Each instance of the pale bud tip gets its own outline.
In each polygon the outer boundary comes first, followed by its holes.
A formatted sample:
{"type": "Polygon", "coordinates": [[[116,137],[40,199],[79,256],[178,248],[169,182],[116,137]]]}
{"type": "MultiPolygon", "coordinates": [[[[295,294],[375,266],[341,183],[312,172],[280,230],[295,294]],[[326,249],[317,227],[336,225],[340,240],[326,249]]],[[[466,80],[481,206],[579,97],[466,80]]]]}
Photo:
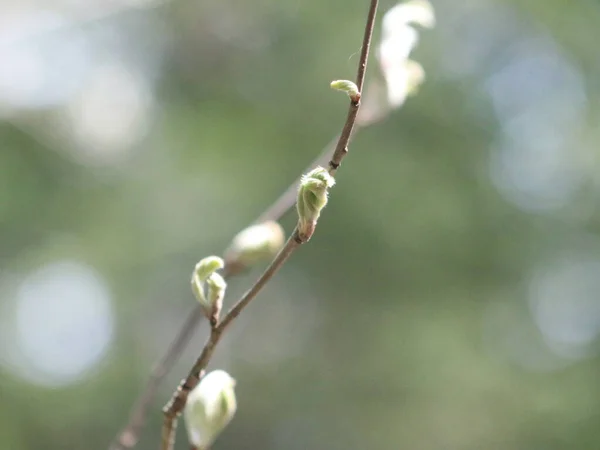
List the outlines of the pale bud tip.
{"type": "Polygon", "coordinates": [[[308,173],[302,176],[298,192],[297,203],[298,219],[298,235],[301,241],[305,242],[309,240],[313,233],[322,209],[326,206],[328,199],[328,189],[335,185],[335,180],[325,168],[317,167],[308,173]]]}
{"type": "Polygon", "coordinates": [[[205,314],[209,319],[213,325],[215,325],[221,310],[227,284],[224,278],[216,272],[224,267],[224,261],[219,257],[215,256],[211,256],[202,259],[195,267],[191,281],[191,288],[196,298],[202,307],[205,314]]]}
{"type": "Polygon", "coordinates": [[[347,80],[335,80],[330,83],[330,88],[344,92],[349,96],[352,101],[357,102],[360,100],[360,94],[359,90],[357,86],[354,82],[347,80]]]}
{"type": "Polygon", "coordinates": [[[204,258],[196,264],[194,272],[203,282],[214,272],[223,268],[225,264],[222,258],[215,256],[210,256],[205,258],[204,258]]]}

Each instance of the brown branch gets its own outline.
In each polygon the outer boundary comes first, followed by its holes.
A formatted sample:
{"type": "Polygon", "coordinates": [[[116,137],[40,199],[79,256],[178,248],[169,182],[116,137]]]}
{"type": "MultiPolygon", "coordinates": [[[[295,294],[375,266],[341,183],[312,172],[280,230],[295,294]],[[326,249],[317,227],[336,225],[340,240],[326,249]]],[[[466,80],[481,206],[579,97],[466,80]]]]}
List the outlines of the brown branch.
{"type": "MultiPolygon", "coordinates": [[[[195,305],[186,318],[174,339],[164,354],[155,364],[151,370],[149,378],[140,395],[132,408],[126,425],[115,438],[109,447],[109,450],[125,450],[133,448],[137,443],[144,425],[146,417],[158,390],[159,385],[181,355],[192,337],[194,331],[204,316],[200,305],[195,305]]],[[[262,213],[254,223],[261,223],[271,220],[277,221],[293,207],[296,199],[298,180],[289,186],[285,192],[262,213]]],[[[309,167],[327,164],[330,153],[334,147],[336,140],[328,144],[321,153],[309,167]]],[[[228,279],[237,274],[230,266],[225,268],[224,278],[228,279]]]]}
{"type": "MultiPolygon", "coordinates": [[[[110,450],[124,450],[132,448],[137,444],[146,416],[158,389],[159,384],[178,359],[191,338],[194,330],[203,316],[198,304],[190,313],[163,357],[154,365],[147,383],[139,398],[132,409],[127,424],[110,446],[110,450]]],[[[341,134],[326,146],[321,153],[309,167],[326,164],[331,150],[335,146],[335,151],[329,163],[330,173],[335,173],[347,151],[347,147],[350,139],[359,126],[369,125],[373,122],[361,123],[358,117],[359,102],[351,102],[347,118],[341,134]]],[[[360,57],[356,83],[361,93],[363,88],[373,28],[378,4],[378,0],[371,0],[360,57]]],[[[295,202],[298,182],[298,178],[254,223],[261,223],[268,220],[278,220],[292,208],[295,202]]],[[[223,323],[229,324],[241,311],[247,303],[242,304],[240,300],[224,318],[223,323]]],[[[226,269],[225,278],[235,275],[226,269]]]]}
{"type": "MultiPolygon", "coordinates": [[[[200,305],[195,305],[186,318],[174,339],[164,354],[154,365],[144,388],[131,410],[127,423],[109,446],[109,450],[125,450],[133,448],[138,442],[149,410],[155,397],[161,382],[179,358],[192,337],[195,330],[204,316],[200,305]]],[[[270,220],[278,220],[294,206],[299,178],[296,183],[292,184],[270,207],[265,210],[254,223],[261,223],[270,220]]],[[[323,151],[312,165],[325,165],[335,141],[332,141],[323,151]]],[[[226,280],[239,273],[226,266],[224,276],[226,280]]]]}
{"type": "MultiPolygon", "coordinates": [[[[346,121],[341,133],[333,155],[329,163],[330,173],[333,175],[337,170],[348,151],[348,146],[356,121],[360,105],[360,94],[357,100],[351,101],[346,121]]],[[[364,33],[356,80],[356,84],[358,88],[359,94],[362,93],[364,84],[369,53],[378,5],[378,0],[371,0],[371,1],[364,33]]]]}
{"type": "MultiPolygon", "coordinates": [[[[320,166],[324,166],[327,162],[328,154],[335,145],[334,153],[329,162],[330,173],[333,175],[339,167],[343,158],[347,154],[349,141],[355,131],[360,127],[370,125],[384,117],[382,116],[375,119],[365,118],[361,121],[358,115],[360,103],[360,94],[359,99],[351,102],[346,122],[343,128],[342,133],[331,141],[309,167],[320,166]]],[[[364,34],[356,81],[359,93],[362,95],[365,78],[368,59],[378,5],[378,1],[371,1],[364,34]]],[[[295,203],[297,188],[301,178],[298,178],[259,218],[256,222],[260,223],[274,217],[280,217],[295,203]]]]}
{"type": "MultiPolygon", "coordinates": [[[[212,327],[211,333],[199,357],[186,378],[179,385],[172,397],[163,410],[165,416],[161,444],[161,450],[173,450],[177,420],[183,409],[189,393],[198,382],[202,371],[206,368],[214,350],[224,332],[231,323],[254,298],[282,266],[295,250],[304,242],[296,229],[273,261],[257,281],[227,313],[220,323],[212,327]]],[[[345,124],[341,133],[333,156],[330,162],[330,172],[334,173],[339,167],[343,159],[348,152],[348,146],[360,106],[359,97],[351,101],[345,124]]],[[[360,92],[363,87],[372,35],[379,0],[371,0],[363,41],[356,82],[360,92]]]]}
{"type": "Polygon", "coordinates": [[[162,433],[161,450],[173,450],[177,420],[185,405],[189,393],[199,381],[201,373],[207,365],[213,353],[215,348],[227,327],[254,298],[282,266],[293,252],[301,243],[295,231],[269,266],[255,283],[227,313],[221,322],[212,328],[209,336],[200,355],[186,378],[182,380],[172,397],[163,410],[165,416],[162,433]]]}
{"type": "MultiPolygon", "coordinates": [[[[262,213],[254,223],[262,223],[269,220],[278,220],[283,216],[293,207],[296,200],[298,186],[300,182],[300,176],[262,213]]],[[[304,173],[317,166],[326,166],[330,162],[341,135],[337,135],[325,146],[319,155],[305,168],[304,173]]],[[[378,115],[367,116],[357,115],[351,135],[357,134],[358,130],[374,124],[382,120],[388,111],[381,111],[378,115]]]]}

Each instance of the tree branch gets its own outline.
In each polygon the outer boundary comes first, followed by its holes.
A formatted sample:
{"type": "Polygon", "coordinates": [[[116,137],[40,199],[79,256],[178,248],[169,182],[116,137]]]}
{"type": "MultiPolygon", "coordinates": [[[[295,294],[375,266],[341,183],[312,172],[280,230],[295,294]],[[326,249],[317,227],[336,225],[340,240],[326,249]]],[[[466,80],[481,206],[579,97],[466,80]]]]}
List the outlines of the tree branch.
{"type": "MultiPolygon", "coordinates": [[[[197,305],[190,313],[163,357],[154,365],[146,385],[131,411],[127,425],[118,435],[110,446],[110,450],[124,450],[132,448],[137,444],[146,416],[158,389],[159,384],[180,356],[202,317],[201,307],[197,305]]],[[[189,383],[182,383],[178,389],[184,391],[185,398],[198,381],[201,372],[208,363],[216,344],[225,328],[229,325],[260,290],[263,286],[258,286],[258,290],[250,297],[243,296],[227,314],[220,324],[225,324],[216,338],[214,335],[215,329],[211,330],[211,334],[192,371],[197,373],[197,377],[189,376],[189,383]]],[[[361,124],[357,119],[360,103],[351,101],[346,121],[341,133],[337,138],[337,144],[328,166],[331,174],[336,172],[348,151],[348,144],[353,133],[361,124]]],[[[359,62],[356,84],[362,94],[378,3],[378,0],[371,0],[363,40],[359,62]]],[[[292,208],[296,199],[298,178],[254,223],[261,223],[268,220],[278,220],[292,208]]],[[[171,401],[164,410],[176,410],[170,421],[171,427],[166,427],[167,413],[165,413],[166,444],[168,449],[170,436],[174,434],[176,419],[185,404],[185,399],[180,406],[171,401]]],[[[310,167],[325,164],[336,141],[334,139],[323,150],[310,167]]],[[[225,278],[235,275],[225,268],[225,278]]],[[[295,240],[289,239],[285,249],[291,241],[299,245],[295,240]]],[[[264,274],[273,269],[273,263],[264,274]]],[[[165,445],[165,436],[163,436],[163,445],[165,445]]],[[[372,123],[367,121],[363,126],[372,123]]],[[[292,249],[285,259],[292,253],[292,249]]],[[[270,275],[274,275],[278,268],[270,275]]]]}
{"type": "MultiPolygon", "coordinates": [[[[204,316],[200,305],[195,305],[187,317],[163,356],[153,366],[147,382],[131,410],[128,420],[125,426],[114,439],[108,450],[127,450],[133,448],[138,442],[149,410],[155,397],[161,382],[179,358],[192,337],[195,330],[204,316]]],[[[297,187],[300,180],[299,177],[292,185],[256,219],[254,223],[261,223],[271,220],[278,221],[293,207],[296,199],[297,187]]],[[[335,139],[325,147],[321,153],[308,168],[318,165],[325,165],[336,142],[335,139]]],[[[229,267],[225,267],[224,278],[228,279],[238,274],[229,267]]]]}
{"type": "Polygon", "coordinates": [[[173,450],[177,420],[185,405],[189,393],[197,384],[201,377],[201,373],[207,365],[213,353],[215,348],[226,329],[241,312],[256,296],[281,267],[293,252],[302,243],[298,238],[295,230],[294,232],[272,262],[255,283],[236,303],[216,326],[212,327],[211,332],[200,355],[186,378],[182,380],[172,397],[163,410],[165,416],[162,433],[161,450],[173,450]]]}
{"type": "MultiPolygon", "coordinates": [[[[330,174],[334,174],[341,164],[342,160],[348,152],[348,146],[356,121],[360,105],[360,96],[359,99],[351,102],[346,121],[342,130],[333,155],[329,163],[330,174]]],[[[371,1],[364,33],[356,80],[356,85],[360,94],[362,94],[366,72],[367,65],[378,4],[378,0],[371,1]]]]}
{"type": "MultiPolygon", "coordinates": [[[[201,372],[205,369],[223,333],[232,322],[253,299],[282,266],[295,250],[304,242],[300,236],[296,228],[289,239],[270,265],[256,282],[228,312],[222,320],[212,328],[211,333],[199,357],[188,375],[179,385],[172,397],[163,410],[165,416],[163,426],[161,445],[161,450],[173,450],[177,420],[183,409],[189,393],[198,382],[201,376],[201,372]]],[[[347,117],[330,163],[330,173],[334,173],[339,167],[343,159],[348,152],[348,146],[360,106],[360,98],[351,101],[347,117]]],[[[359,63],[356,84],[361,92],[363,87],[372,35],[379,0],[371,0],[359,63]]]]}
{"type": "MultiPolygon", "coordinates": [[[[194,331],[204,317],[200,305],[195,305],[187,317],[163,356],[154,364],[147,382],[131,410],[127,423],[109,446],[109,450],[125,450],[133,448],[138,442],[149,410],[158,390],[159,385],[179,358],[192,337],[194,331]]],[[[271,220],[278,221],[293,207],[296,199],[297,189],[300,177],[295,182],[257,218],[254,223],[261,223],[271,220]]],[[[308,168],[318,165],[326,165],[338,138],[330,142],[308,168]]],[[[226,266],[223,278],[228,279],[238,274],[226,266]]]]}

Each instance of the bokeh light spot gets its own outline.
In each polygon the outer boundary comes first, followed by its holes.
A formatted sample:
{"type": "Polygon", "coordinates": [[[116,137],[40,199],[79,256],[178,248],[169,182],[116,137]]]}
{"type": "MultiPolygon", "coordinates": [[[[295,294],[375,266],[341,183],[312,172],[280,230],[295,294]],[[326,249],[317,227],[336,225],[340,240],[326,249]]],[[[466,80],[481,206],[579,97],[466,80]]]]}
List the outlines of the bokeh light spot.
{"type": "Polygon", "coordinates": [[[15,373],[33,383],[48,386],[61,386],[76,382],[99,361],[108,348],[113,334],[114,321],[110,294],[104,282],[95,270],[78,262],[54,262],[33,272],[23,279],[17,289],[14,307],[14,316],[11,321],[12,336],[5,336],[16,348],[2,361],[15,373]]]}

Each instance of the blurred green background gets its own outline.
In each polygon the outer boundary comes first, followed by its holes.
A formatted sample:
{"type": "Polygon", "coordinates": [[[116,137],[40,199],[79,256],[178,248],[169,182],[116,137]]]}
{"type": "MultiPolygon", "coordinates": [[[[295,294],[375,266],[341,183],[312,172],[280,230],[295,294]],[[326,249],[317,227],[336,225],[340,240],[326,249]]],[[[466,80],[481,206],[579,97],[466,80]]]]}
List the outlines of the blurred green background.
{"type": "MultiPolygon", "coordinates": [[[[434,0],[437,28],[423,32],[414,55],[428,75],[418,95],[382,121],[360,131],[353,142],[312,241],[300,249],[237,322],[220,347],[210,367],[226,369],[237,379],[238,414],[213,449],[521,450],[600,449],[600,243],[599,174],[600,61],[596,37],[600,24],[600,2],[589,0],[434,0]]],[[[0,450],[104,449],[122,426],[154,360],[162,354],[194,303],[189,287],[191,268],[203,256],[221,253],[233,235],[257,217],[342,128],[348,100],[328,87],[331,79],[354,78],[368,1],[226,0],[129,1],[5,0],[0,6],[0,450]]],[[[202,326],[186,353],[163,384],[138,449],[158,449],[161,408],[201,348],[206,330],[202,326]]],[[[260,269],[231,281],[227,302],[232,302],[256,277],[260,269]]],[[[291,232],[296,219],[292,213],[281,222],[291,232]]],[[[181,426],[177,449],[189,448],[181,426]]],[[[369,81],[377,78],[376,58],[371,59],[369,81]]],[[[381,13],[395,4],[384,0],[381,13]]]]}

